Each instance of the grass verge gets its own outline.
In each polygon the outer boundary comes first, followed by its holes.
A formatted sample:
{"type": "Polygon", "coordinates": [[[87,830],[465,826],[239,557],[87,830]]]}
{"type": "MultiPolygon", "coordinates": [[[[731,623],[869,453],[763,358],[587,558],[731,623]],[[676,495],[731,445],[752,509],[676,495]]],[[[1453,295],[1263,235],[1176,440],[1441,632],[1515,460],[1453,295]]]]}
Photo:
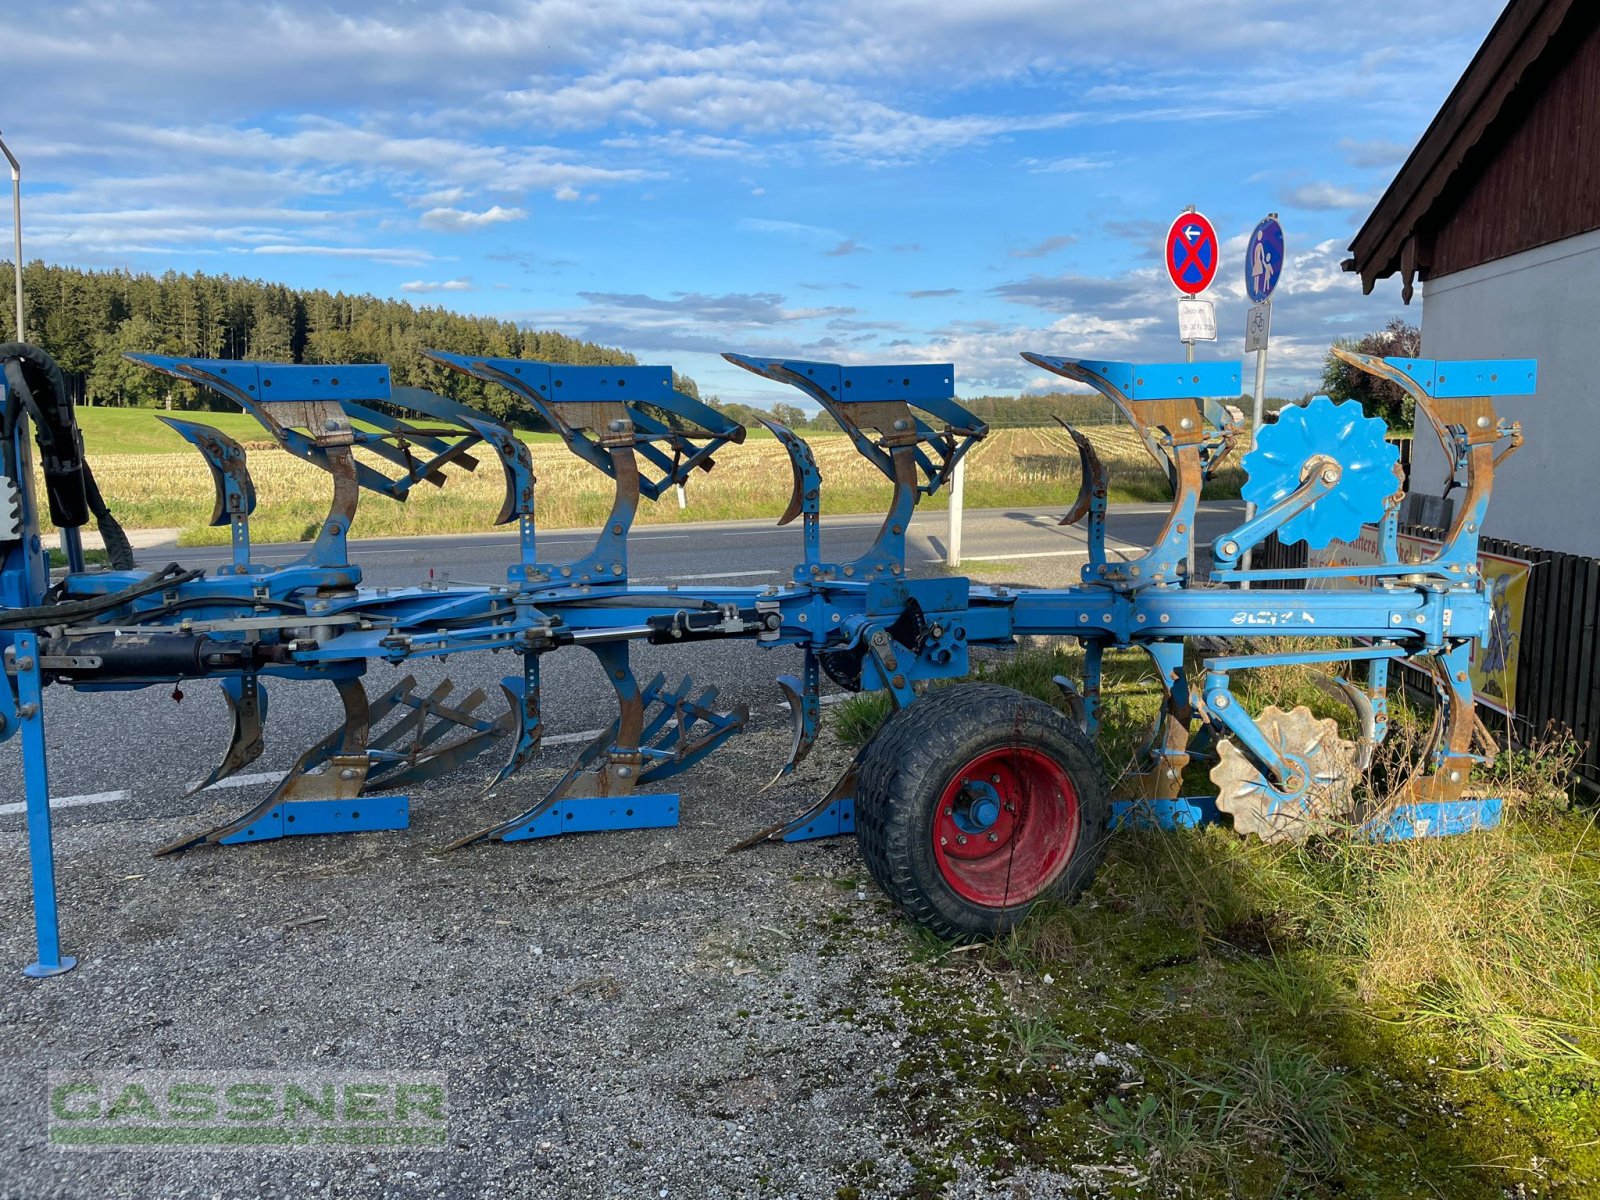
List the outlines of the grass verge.
{"type": "MultiPolygon", "coordinates": [[[[1335,836],[1273,847],[1217,827],[1174,833],[1129,830],[1115,834],[1099,878],[1077,906],[1042,909],[996,945],[957,949],[919,935],[924,963],[898,980],[908,1058],[879,1098],[901,1110],[919,1175],[911,1195],[938,1196],[959,1176],[1023,1179],[1033,1166],[1079,1178],[1085,1195],[1138,1196],[1589,1197],[1600,1193],[1600,839],[1591,814],[1570,807],[1565,788],[1574,748],[1560,741],[1504,757],[1483,782],[1508,800],[1504,825],[1472,836],[1373,845],[1335,836]]],[[[1132,751],[1155,708],[1158,693],[1140,654],[1107,655],[1107,762],[1132,751]]],[[[980,668],[985,678],[1054,700],[1053,674],[1075,672],[1075,651],[1028,650],[980,668]]],[[[867,695],[837,706],[831,719],[846,739],[869,737],[881,700],[867,695]]],[[[1330,702],[1303,678],[1261,676],[1256,685],[1272,703],[1330,702]]],[[[1418,718],[1399,710],[1401,733],[1418,718]]]]}

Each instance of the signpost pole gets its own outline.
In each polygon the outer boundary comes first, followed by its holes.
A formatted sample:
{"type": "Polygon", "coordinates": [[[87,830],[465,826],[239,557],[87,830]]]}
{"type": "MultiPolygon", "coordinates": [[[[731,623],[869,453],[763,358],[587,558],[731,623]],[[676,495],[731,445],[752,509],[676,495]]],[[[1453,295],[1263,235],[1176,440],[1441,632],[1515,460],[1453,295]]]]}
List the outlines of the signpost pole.
{"type": "Polygon", "coordinates": [[[957,461],[951,479],[949,498],[947,550],[947,564],[951,567],[959,567],[961,563],[961,549],[964,499],[964,476],[966,459],[964,457],[957,461]]]}
{"type": "MultiPolygon", "coordinates": [[[[1246,349],[1256,352],[1256,368],[1252,399],[1251,423],[1246,454],[1255,448],[1257,434],[1263,419],[1271,314],[1271,297],[1280,279],[1284,263],[1284,235],[1276,213],[1270,213],[1254,230],[1247,246],[1245,268],[1246,291],[1254,306],[1250,311],[1246,333],[1246,349]]],[[[1243,570],[1251,569],[1253,551],[1247,549],[1243,557],[1243,570]]],[[[1255,504],[1246,502],[1246,520],[1255,517],[1255,504]]],[[[1241,586],[1248,589],[1250,584],[1244,581],[1241,586]]]]}

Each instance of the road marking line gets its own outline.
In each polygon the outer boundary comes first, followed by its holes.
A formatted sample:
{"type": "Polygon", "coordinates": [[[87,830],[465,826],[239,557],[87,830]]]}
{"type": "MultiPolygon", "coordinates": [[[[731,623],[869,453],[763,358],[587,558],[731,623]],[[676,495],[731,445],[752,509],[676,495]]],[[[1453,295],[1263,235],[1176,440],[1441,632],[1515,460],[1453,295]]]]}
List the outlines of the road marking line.
{"type": "MultiPolygon", "coordinates": [[[[287,771],[273,771],[256,773],[238,774],[226,777],[210,785],[204,790],[209,791],[223,789],[246,787],[264,783],[277,783],[285,777],[287,771]]],[[[200,781],[193,781],[186,786],[186,792],[199,786],[200,781]]]]}
{"type": "MultiPolygon", "coordinates": [[[[854,693],[830,693],[819,697],[819,706],[829,706],[841,703],[854,698],[854,693]]],[[[791,705],[787,699],[779,700],[779,707],[785,711],[791,711],[791,705]]]]}
{"type": "Polygon", "coordinates": [[[545,736],[541,739],[543,745],[557,745],[591,741],[598,736],[603,730],[595,729],[589,731],[545,736]]]}
{"type": "MultiPolygon", "coordinates": [[[[205,791],[253,786],[261,784],[277,784],[287,775],[286,771],[264,772],[240,774],[224,778],[209,786],[205,791]]],[[[557,745],[590,741],[602,731],[595,729],[590,731],[546,736],[542,740],[545,745],[557,745]]],[[[0,813],[24,811],[20,805],[0,806],[0,813]]],[[[71,798],[74,803],[104,802],[94,797],[84,798],[71,798]]],[[[124,799],[129,793],[104,793],[107,799],[124,799]]],[[[192,781],[186,790],[191,789],[198,785],[199,781],[192,781]]],[[[66,803],[66,801],[52,801],[53,806],[66,803]]]]}
{"type": "MultiPolygon", "coordinates": [[[[66,808],[115,802],[130,799],[132,793],[127,790],[116,790],[107,792],[52,798],[48,804],[52,810],[66,808]]],[[[26,812],[26,802],[0,804],[0,815],[18,815],[26,812]]]]}
{"type": "Polygon", "coordinates": [[[661,577],[667,581],[671,582],[769,576],[781,573],[774,569],[764,570],[735,571],[700,574],[680,575],[661,577]]]}
{"type": "MultiPolygon", "coordinates": [[[[998,555],[962,555],[962,562],[975,561],[982,562],[1053,557],[1087,557],[1087,551],[1083,549],[1071,550],[1021,553],[998,555]]],[[[943,557],[923,560],[930,563],[941,563],[947,560],[943,557]]]]}

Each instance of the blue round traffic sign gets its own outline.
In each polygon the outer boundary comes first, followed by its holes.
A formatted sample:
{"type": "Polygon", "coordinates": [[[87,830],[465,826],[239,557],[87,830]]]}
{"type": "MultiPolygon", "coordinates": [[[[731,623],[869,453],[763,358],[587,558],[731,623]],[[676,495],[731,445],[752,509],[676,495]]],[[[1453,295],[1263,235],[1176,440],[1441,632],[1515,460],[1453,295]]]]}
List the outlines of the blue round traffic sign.
{"type": "Polygon", "coordinates": [[[1284,236],[1281,224],[1274,218],[1270,217],[1263,220],[1256,226],[1247,245],[1245,271],[1247,292],[1252,302],[1260,303],[1268,299],[1276,287],[1282,273],[1284,254],[1284,236]]]}

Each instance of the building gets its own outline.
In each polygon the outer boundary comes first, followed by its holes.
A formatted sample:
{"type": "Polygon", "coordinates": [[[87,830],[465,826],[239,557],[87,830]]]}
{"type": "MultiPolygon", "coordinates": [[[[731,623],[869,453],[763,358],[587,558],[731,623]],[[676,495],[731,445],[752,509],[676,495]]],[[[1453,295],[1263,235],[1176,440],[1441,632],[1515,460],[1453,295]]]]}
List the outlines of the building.
{"type": "MultiPolygon", "coordinates": [[[[1527,445],[1497,476],[1484,533],[1526,544],[1600,557],[1600,3],[1595,0],[1512,0],[1353,242],[1345,268],[1360,274],[1365,292],[1398,273],[1404,302],[1411,303],[1415,282],[1422,281],[1422,355],[1433,358],[1538,358],[1539,394],[1496,401],[1502,415],[1522,421],[1527,445]]],[[[1417,439],[1412,476],[1414,489],[1439,492],[1446,459],[1434,438],[1417,439]]]]}

